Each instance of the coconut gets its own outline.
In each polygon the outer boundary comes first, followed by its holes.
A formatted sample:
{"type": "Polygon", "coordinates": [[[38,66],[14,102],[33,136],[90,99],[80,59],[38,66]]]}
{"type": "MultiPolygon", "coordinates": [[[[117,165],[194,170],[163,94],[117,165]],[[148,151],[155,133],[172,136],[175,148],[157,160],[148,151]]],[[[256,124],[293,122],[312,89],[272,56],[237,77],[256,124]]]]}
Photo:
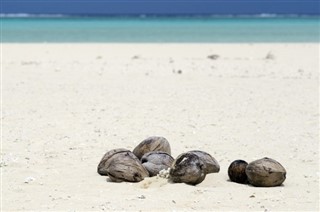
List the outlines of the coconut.
{"type": "Polygon", "coordinates": [[[167,153],[165,152],[157,151],[153,151],[155,152],[150,152],[143,155],[141,159],[142,165],[146,168],[149,173],[150,177],[155,176],[161,171],[161,170],[170,168],[174,160],[174,158],[167,153]]]}
{"type": "Polygon", "coordinates": [[[144,178],[149,176],[148,172],[142,165],[140,161],[133,153],[128,150],[122,149],[116,149],[108,152],[105,155],[102,162],[98,165],[98,172],[108,176],[112,182],[120,182],[124,181],[129,182],[141,182],[144,178]],[[100,164],[100,170],[99,168],[100,164]]]}
{"type": "Polygon", "coordinates": [[[244,184],[248,182],[247,181],[246,168],[248,164],[246,161],[242,160],[234,160],[230,165],[228,169],[228,175],[231,181],[233,182],[240,183],[244,184]]]}
{"type": "Polygon", "coordinates": [[[260,159],[252,162],[248,164],[246,168],[246,172],[248,179],[249,183],[253,185],[253,186],[266,187],[280,186],[285,180],[286,178],[286,171],[285,169],[280,163],[273,159],[265,157],[265,158],[260,159]]]}
{"type": "Polygon", "coordinates": [[[213,173],[218,173],[220,170],[220,166],[216,159],[208,153],[203,151],[198,150],[188,151],[195,154],[203,161],[204,165],[204,167],[203,168],[206,174],[213,173]]]}
{"type": "Polygon", "coordinates": [[[110,160],[109,159],[114,155],[121,152],[129,152],[131,151],[123,148],[116,148],[118,149],[113,149],[109,151],[106,153],[105,154],[100,161],[99,165],[98,163],[97,171],[99,174],[103,176],[107,176],[107,171],[106,169],[109,165],[110,160]]]}
{"type": "Polygon", "coordinates": [[[206,173],[204,169],[204,165],[203,161],[194,153],[188,152],[180,155],[176,158],[172,165],[170,169],[169,176],[170,181],[171,181],[175,183],[184,183],[188,184],[195,185],[200,183],[205,179],[206,173]]]}
{"type": "Polygon", "coordinates": [[[134,154],[140,159],[141,159],[143,155],[149,152],[157,151],[161,151],[169,154],[169,155],[171,154],[171,150],[170,145],[166,138],[162,137],[155,136],[151,137],[150,137],[142,141],[139,145],[134,148],[133,153],[134,154]]]}

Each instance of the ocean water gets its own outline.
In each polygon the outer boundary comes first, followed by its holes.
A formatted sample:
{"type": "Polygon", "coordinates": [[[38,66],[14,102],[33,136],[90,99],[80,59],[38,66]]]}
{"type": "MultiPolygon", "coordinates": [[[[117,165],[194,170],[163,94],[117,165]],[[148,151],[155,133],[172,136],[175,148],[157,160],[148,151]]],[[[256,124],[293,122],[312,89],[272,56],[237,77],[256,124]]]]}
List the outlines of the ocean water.
{"type": "Polygon", "coordinates": [[[203,43],[227,43],[231,42],[235,43],[262,42],[319,42],[319,17],[68,17],[64,16],[48,17],[44,16],[36,17],[7,17],[1,16],[1,42],[5,43],[24,42],[45,42],[54,43],[73,42],[77,43],[88,42],[136,42],[141,43],[154,42],[161,43],[167,42],[182,43],[186,42],[203,43]]]}

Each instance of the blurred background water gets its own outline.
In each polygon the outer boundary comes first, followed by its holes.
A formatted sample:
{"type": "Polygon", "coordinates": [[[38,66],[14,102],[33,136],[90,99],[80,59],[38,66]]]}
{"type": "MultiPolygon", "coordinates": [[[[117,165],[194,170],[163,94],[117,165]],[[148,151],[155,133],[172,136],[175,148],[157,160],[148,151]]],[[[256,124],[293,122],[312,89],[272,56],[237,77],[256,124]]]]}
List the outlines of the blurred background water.
{"type": "Polygon", "coordinates": [[[125,17],[118,16],[110,17],[83,17],[61,16],[57,15],[55,16],[49,16],[1,17],[1,42],[5,43],[24,42],[34,43],[45,42],[77,42],[122,42],[145,43],[151,42],[162,43],[172,42],[177,43],[189,42],[198,43],[219,43],[282,42],[319,42],[319,17],[315,16],[297,17],[239,17],[215,16],[203,17],[199,16],[171,17],[145,17],[141,16],[125,17]]]}

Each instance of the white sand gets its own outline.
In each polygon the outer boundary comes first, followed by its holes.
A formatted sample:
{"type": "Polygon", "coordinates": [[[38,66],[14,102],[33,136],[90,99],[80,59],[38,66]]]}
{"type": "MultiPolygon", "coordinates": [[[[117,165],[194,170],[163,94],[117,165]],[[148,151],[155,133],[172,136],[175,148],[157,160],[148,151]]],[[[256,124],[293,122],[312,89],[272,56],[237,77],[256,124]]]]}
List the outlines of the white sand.
{"type": "Polygon", "coordinates": [[[2,44],[2,157],[1,161],[2,181],[2,210],[68,210],[94,211],[99,210],[185,211],[194,210],[239,210],[270,211],[289,210],[299,211],[308,210],[319,211],[319,44],[84,44],[2,44]],[[219,161],[221,168],[220,173],[208,175],[200,185],[168,184],[165,179],[149,178],[139,183],[110,183],[95,172],[99,161],[107,150],[120,147],[132,149],[141,141],[150,135],[160,135],[169,139],[174,157],[185,151],[197,149],[207,151],[219,161]],[[228,182],[227,170],[229,165],[235,159],[243,159],[249,162],[266,156],[277,160],[287,169],[287,178],[282,187],[260,188],[228,182]],[[206,57],[213,54],[219,55],[219,59],[211,60],[206,57]],[[264,59],[269,52],[273,55],[274,59],[264,59]]]}

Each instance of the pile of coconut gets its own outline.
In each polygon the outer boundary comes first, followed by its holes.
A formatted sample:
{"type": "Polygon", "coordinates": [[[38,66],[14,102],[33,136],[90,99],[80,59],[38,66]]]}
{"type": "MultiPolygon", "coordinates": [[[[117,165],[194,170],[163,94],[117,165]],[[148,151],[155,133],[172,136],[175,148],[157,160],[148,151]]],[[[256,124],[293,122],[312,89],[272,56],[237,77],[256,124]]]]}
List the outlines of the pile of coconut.
{"type": "MultiPolygon", "coordinates": [[[[139,182],[148,177],[158,176],[166,178],[173,183],[184,183],[194,185],[201,183],[205,178],[207,174],[220,172],[220,167],[216,159],[208,153],[200,150],[195,150],[180,154],[175,160],[171,155],[171,150],[169,142],[163,137],[153,136],[142,141],[132,152],[127,149],[121,148],[110,150],[102,157],[97,170],[100,175],[104,176],[108,176],[111,182],[139,182]]],[[[286,171],[277,161],[268,158],[264,158],[253,162],[248,165],[245,161],[239,160],[232,162],[228,170],[228,173],[231,181],[239,183],[250,183],[255,186],[274,186],[281,185],[285,179],[286,171]]]]}

